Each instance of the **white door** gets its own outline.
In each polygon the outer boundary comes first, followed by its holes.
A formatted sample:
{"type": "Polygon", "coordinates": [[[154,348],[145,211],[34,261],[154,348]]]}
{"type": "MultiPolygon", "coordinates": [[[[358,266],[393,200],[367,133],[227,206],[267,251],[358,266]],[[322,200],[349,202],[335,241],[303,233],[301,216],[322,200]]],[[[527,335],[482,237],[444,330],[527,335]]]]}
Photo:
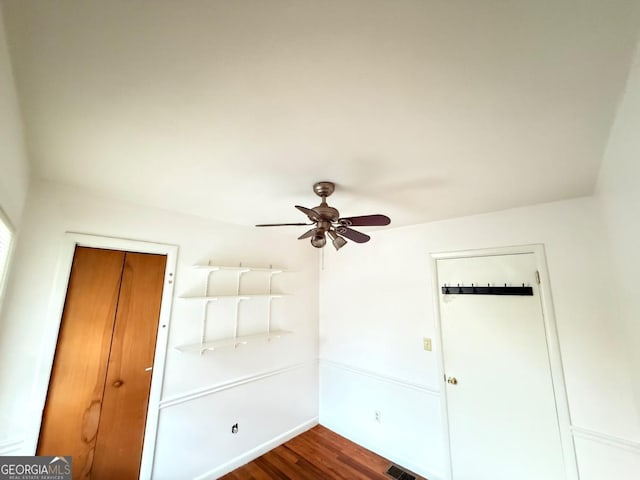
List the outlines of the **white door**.
{"type": "Polygon", "coordinates": [[[453,383],[446,383],[446,391],[453,480],[559,480],[565,478],[561,442],[542,309],[536,275],[536,261],[534,253],[445,259],[437,259],[437,265],[443,357],[445,376],[453,383]],[[472,285],[533,286],[533,296],[513,296],[466,294],[442,294],[441,285],[472,285]]]}

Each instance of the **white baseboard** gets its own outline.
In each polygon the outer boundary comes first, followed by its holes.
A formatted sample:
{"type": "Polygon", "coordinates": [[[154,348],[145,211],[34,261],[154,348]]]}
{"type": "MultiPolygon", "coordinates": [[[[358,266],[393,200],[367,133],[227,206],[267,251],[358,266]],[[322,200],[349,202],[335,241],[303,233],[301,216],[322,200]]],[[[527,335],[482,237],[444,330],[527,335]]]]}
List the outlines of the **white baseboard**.
{"type": "Polygon", "coordinates": [[[18,455],[19,454],[24,442],[21,438],[18,440],[9,440],[0,442],[0,456],[18,455]]]}
{"type": "Polygon", "coordinates": [[[244,465],[302,433],[317,425],[318,425],[318,416],[311,419],[276,437],[269,441],[262,444],[235,458],[230,461],[204,473],[195,478],[194,480],[209,480],[216,479],[244,465]]]}
{"type": "Polygon", "coordinates": [[[329,429],[355,443],[381,456],[399,466],[407,469],[431,480],[445,480],[444,475],[428,470],[422,465],[418,465],[411,461],[371,443],[368,439],[354,436],[347,432],[343,432],[339,427],[326,422],[321,422],[321,425],[329,429]]]}
{"type": "MultiPolygon", "coordinates": [[[[423,465],[400,454],[391,451],[386,447],[377,443],[365,435],[361,436],[350,430],[345,430],[345,425],[341,423],[333,423],[324,416],[321,409],[320,424],[355,443],[364,447],[396,464],[431,480],[444,480],[444,474],[432,471],[423,465]]],[[[418,392],[423,395],[431,397],[436,401],[440,400],[440,391],[425,384],[418,384],[396,377],[392,377],[331,360],[320,358],[321,376],[324,369],[333,369],[351,375],[355,375],[367,378],[379,384],[396,388],[398,387],[418,392]]]]}

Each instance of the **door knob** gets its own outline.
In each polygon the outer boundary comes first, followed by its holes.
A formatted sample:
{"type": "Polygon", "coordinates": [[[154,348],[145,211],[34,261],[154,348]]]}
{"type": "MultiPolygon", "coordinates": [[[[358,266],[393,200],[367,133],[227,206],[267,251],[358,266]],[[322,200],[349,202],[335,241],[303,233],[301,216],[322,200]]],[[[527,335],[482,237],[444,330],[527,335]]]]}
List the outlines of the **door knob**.
{"type": "Polygon", "coordinates": [[[447,383],[454,385],[456,385],[458,382],[456,378],[454,377],[448,377],[447,379],[447,383]]]}

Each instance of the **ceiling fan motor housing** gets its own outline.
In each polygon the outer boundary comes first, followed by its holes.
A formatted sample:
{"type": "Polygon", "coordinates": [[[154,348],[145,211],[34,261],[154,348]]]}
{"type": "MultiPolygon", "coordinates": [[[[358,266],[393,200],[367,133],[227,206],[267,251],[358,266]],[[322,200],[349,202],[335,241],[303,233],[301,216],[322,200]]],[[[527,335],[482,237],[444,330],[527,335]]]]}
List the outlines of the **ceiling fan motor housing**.
{"type": "Polygon", "coordinates": [[[322,181],[314,184],[313,189],[316,194],[322,198],[321,204],[312,209],[317,213],[321,220],[318,223],[318,228],[326,231],[330,229],[330,225],[322,226],[321,223],[326,223],[323,221],[336,222],[339,217],[339,210],[329,206],[326,201],[326,197],[330,196],[335,191],[335,186],[334,182],[322,181]]]}
{"type": "Polygon", "coordinates": [[[321,219],[318,223],[318,227],[322,229],[321,224],[333,222],[337,221],[339,217],[339,211],[336,209],[327,205],[326,201],[323,198],[323,201],[320,205],[313,208],[314,211],[319,215],[321,219]]]}

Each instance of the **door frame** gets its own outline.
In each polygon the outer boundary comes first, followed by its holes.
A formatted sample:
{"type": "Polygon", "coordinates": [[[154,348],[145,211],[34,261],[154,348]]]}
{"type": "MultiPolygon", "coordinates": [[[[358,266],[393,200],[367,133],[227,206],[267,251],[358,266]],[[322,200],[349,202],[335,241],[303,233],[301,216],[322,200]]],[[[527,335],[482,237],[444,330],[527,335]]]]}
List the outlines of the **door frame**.
{"type": "Polygon", "coordinates": [[[33,415],[28,437],[29,447],[32,455],[36,454],[42,420],[64,308],[75,250],[77,246],[140,253],[167,255],[155,350],[148,404],[139,479],[150,479],[152,474],[161,397],[164,377],[165,364],[178,254],[178,246],[174,245],[72,232],[66,232],[59,256],[49,301],[49,319],[46,324],[39,365],[43,365],[36,375],[33,388],[33,415]]]}
{"type": "Polygon", "coordinates": [[[571,419],[558,334],[545,251],[543,244],[527,245],[445,252],[430,252],[431,277],[434,309],[435,345],[437,350],[436,361],[441,394],[441,408],[443,423],[445,462],[445,479],[452,480],[452,462],[449,427],[442,332],[437,264],[437,260],[525,254],[534,254],[540,278],[539,287],[545,335],[558,422],[566,480],[579,480],[575,447],[571,430],[571,419]]]}

